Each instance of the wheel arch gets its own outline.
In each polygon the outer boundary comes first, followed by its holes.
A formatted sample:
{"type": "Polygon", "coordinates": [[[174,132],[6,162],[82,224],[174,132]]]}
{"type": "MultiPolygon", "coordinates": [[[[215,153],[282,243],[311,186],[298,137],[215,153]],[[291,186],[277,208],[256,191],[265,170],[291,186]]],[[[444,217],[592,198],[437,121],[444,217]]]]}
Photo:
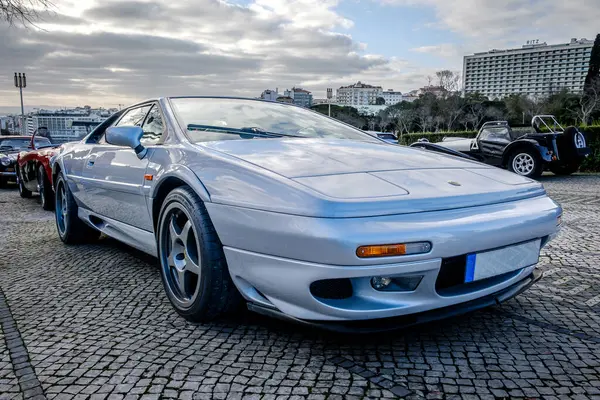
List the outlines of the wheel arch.
{"type": "Polygon", "coordinates": [[[164,174],[154,186],[152,190],[151,197],[152,202],[151,207],[153,225],[156,230],[161,207],[168,194],[177,187],[186,186],[191,188],[200,198],[204,202],[210,202],[210,197],[208,192],[197,176],[191,171],[184,167],[179,167],[164,174]]]}
{"type": "Polygon", "coordinates": [[[59,162],[55,162],[52,166],[52,178],[51,183],[54,190],[56,190],[56,187],[55,187],[58,174],[61,172],[62,168],[59,162]]]}
{"type": "Polygon", "coordinates": [[[542,161],[549,162],[551,161],[551,155],[547,154],[549,150],[545,147],[540,145],[537,141],[529,139],[522,139],[513,142],[508,145],[503,152],[502,163],[501,162],[502,167],[507,167],[510,157],[510,155],[519,150],[529,150],[535,153],[539,156],[542,161]]]}

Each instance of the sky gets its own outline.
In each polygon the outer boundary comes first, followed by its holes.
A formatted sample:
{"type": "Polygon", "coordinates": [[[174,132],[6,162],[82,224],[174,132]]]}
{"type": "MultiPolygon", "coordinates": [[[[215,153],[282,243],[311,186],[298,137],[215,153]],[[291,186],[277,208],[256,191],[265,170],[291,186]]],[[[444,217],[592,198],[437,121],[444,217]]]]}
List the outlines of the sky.
{"type": "Polygon", "coordinates": [[[463,55],[495,48],[519,47],[532,38],[552,44],[568,42],[572,37],[593,39],[600,30],[600,0],[209,0],[53,0],[54,5],[34,27],[10,26],[0,21],[0,110],[13,109],[19,105],[19,94],[13,83],[14,72],[26,72],[29,84],[24,91],[25,108],[86,105],[112,107],[159,96],[180,95],[225,95],[257,97],[265,89],[302,87],[312,91],[315,98],[323,98],[327,87],[336,88],[359,81],[405,92],[422,87],[440,70],[449,69],[460,73],[463,55]]]}

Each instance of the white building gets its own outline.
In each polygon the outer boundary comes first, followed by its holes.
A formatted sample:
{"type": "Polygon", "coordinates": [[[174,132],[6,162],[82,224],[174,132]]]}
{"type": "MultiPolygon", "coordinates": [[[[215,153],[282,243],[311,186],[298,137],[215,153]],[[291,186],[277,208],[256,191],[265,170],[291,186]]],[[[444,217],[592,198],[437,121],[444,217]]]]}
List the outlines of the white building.
{"type": "Polygon", "coordinates": [[[576,93],[582,91],[586,75],[588,71],[593,41],[584,39],[571,39],[570,43],[553,45],[548,45],[537,40],[527,42],[522,48],[502,50],[493,50],[464,57],[463,72],[463,89],[465,93],[473,93],[478,92],[492,98],[501,98],[514,93],[519,93],[531,96],[547,96],[564,88],[576,93]]]}
{"type": "Polygon", "coordinates": [[[399,103],[403,101],[403,96],[402,92],[396,91],[392,89],[387,89],[389,90],[384,91],[380,97],[382,97],[385,101],[385,105],[393,105],[399,103]]]}
{"type": "Polygon", "coordinates": [[[358,107],[360,106],[375,105],[377,97],[382,97],[383,91],[382,86],[375,86],[364,84],[359,81],[355,84],[348,86],[343,86],[338,89],[336,98],[338,105],[358,107]]]}
{"type": "Polygon", "coordinates": [[[95,109],[86,106],[73,109],[59,110],[37,110],[29,114],[27,118],[27,134],[31,135],[40,127],[44,127],[48,129],[48,133],[53,142],[62,142],[75,140],[81,138],[106,119],[117,110],[95,109]]]}
{"type": "Polygon", "coordinates": [[[305,107],[311,107],[313,104],[313,97],[310,91],[299,88],[294,87],[290,90],[285,90],[284,95],[285,97],[289,97],[293,99],[293,103],[300,106],[305,107]]]}
{"type": "Polygon", "coordinates": [[[261,99],[269,101],[277,101],[277,98],[281,96],[278,92],[278,89],[274,90],[269,89],[265,90],[261,93],[260,98],[261,99]]]}

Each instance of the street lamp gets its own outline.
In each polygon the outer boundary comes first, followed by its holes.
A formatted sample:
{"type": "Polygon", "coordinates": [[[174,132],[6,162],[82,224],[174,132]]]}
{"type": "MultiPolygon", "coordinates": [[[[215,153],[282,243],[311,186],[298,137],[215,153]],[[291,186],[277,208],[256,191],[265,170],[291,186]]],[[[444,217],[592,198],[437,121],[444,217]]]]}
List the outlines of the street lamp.
{"type": "Polygon", "coordinates": [[[328,116],[331,117],[331,106],[332,92],[332,88],[327,88],[327,92],[328,106],[328,116]]]}
{"type": "Polygon", "coordinates": [[[26,86],[26,77],[25,73],[19,73],[15,72],[14,79],[14,80],[15,87],[18,87],[20,91],[21,111],[21,128],[22,134],[25,134],[24,127],[24,113],[23,96],[22,89],[27,87],[26,86]]]}

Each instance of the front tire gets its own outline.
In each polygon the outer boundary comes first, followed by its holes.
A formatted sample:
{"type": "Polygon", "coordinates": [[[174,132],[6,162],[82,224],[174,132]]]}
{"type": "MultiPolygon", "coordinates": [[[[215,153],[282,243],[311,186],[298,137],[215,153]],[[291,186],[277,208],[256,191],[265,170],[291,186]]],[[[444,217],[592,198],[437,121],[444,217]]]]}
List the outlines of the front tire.
{"type": "Polygon", "coordinates": [[[32,196],[32,192],[27,189],[24,185],[22,178],[21,179],[22,175],[20,169],[17,169],[17,181],[19,194],[21,198],[29,198],[32,196]]]}
{"type": "Polygon", "coordinates": [[[56,182],[55,201],[55,216],[58,234],[61,240],[66,244],[75,244],[87,242],[99,238],[100,232],[86,225],[78,216],[78,207],[65,179],[62,173],[60,173],[56,182]]]}
{"type": "Polygon", "coordinates": [[[210,321],[237,308],[241,297],[230,276],[222,246],[206,209],[200,198],[189,187],[179,187],[168,194],[161,207],[157,228],[157,239],[162,281],[169,300],[177,312],[187,320],[194,322],[210,321]]]}
{"type": "Polygon", "coordinates": [[[528,149],[517,149],[509,156],[508,169],[516,174],[530,178],[536,178],[540,177],[543,171],[543,165],[538,153],[528,149]]]}
{"type": "Polygon", "coordinates": [[[41,203],[43,209],[49,211],[54,210],[54,198],[51,186],[44,167],[41,164],[38,169],[37,175],[38,185],[41,203]]]}

